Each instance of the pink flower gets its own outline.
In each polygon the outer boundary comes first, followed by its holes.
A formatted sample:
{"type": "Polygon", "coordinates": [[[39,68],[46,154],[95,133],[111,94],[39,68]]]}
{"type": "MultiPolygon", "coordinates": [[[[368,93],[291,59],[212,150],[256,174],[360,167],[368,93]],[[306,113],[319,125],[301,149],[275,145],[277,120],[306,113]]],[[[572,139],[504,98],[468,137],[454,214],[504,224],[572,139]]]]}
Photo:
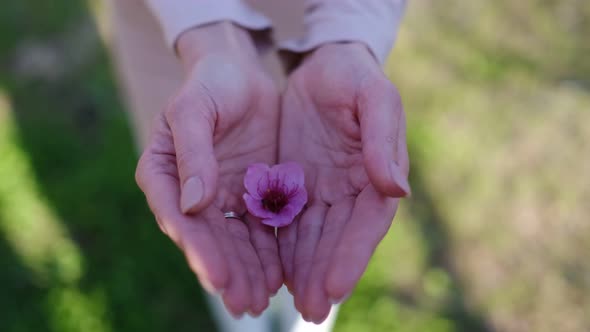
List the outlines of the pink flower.
{"type": "Polygon", "coordinates": [[[262,219],[262,223],[275,227],[282,227],[291,224],[296,215],[301,211],[307,201],[307,194],[304,184],[304,172],[300,165],[294,162],[288,162],[270,167],[268,165],[260,163],[250,165],[247,170],[244,180],[244,184],[247,191],[243,196],[245,202],[248,210],[251,214],[262,219]]]}

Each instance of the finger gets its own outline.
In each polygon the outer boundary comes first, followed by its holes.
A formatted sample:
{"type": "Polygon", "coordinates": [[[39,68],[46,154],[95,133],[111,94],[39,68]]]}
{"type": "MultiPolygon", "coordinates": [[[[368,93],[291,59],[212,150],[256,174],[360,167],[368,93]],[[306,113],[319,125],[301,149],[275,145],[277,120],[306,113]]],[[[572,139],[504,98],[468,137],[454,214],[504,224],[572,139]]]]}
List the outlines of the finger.
{"type": "Polygon", "coordinates": [[[275,228],[266,226],[261,223],[259,219],[247,214],[245,219],[249,229],[251,243],[254,247],[262,265],[264,271],[266,282],[266,286],[269,293],[273,294],[277,293],[283,282],[283,273],[279,255],[279,251],[277,242],[277,238],[275,234],[275,228]]]}
{"type": "MultiPolygon", "coordinates": [[[[305,312],[303,299],[316,249],[322,231],[322,227],[326,217],[328,207],[324,205],[311,205],[301,217],[297,226],[297,240],[295,248],[294,267],[294,294],[295,306],[302,314],[305,312]]],[[[308,317],[303,315],[304,319],[308,317]]]]}
{"type": "Polygon", "coordinates": [[[382,79],[374,80],[364,84],[358,100],[358,111],[362,137],[364,164],[371,182],[382,194],[392,197],[402,197],[411,193],[407,177],[406,163],[408,159],[405,141],[405,120],[401,99],[396,89],[384,76],[382,79]],[[404,133],[403,142],[400,142],[400,133],[404,133]]]}
{"type": "Polygon", "coordinates": [[[235,223],[236,221],[232,219],[225,219],[219,210],[215,214],[207,218],[208,223],[219,243],[223,254],[227,262],[228,268],[228,272],[231,277],[227,286],[222,295],[223,301],[228,311],[237,318],[249,310],[252,301],[252,294],[248,267],[244,265],[236,244],[229,227],[229,223],[235,223]]]}
{"type": "Polygon", "coordinates": [[[294,286],[293,282],[294,278],[294,266],[295,248],[297,240],[297,225],[299,221],[299,217],[296,217],[293,223],[286,227],[279,228],[277,232],[278,236],[279,252],[283,270],[283,275],[285,284],[290,292],[294,294],[294,286]]]}
{"type": "MultiPolygon", "coordinates": [[[[223,292],[229,282],[232,279],[228,272],[227,262],[222,255],[211,230],[205,221],[200,216],[190,217],[185,216],[186,220],[180,228],[179,233],[180,240],[179,245],[184,252],[187,261],[190,268],[197,276],[202,275],[205,277],[199,279],[204,288],[210,293],[215,294],[223,292]],[[210,248],[215,247],[215,252],[210,248]]],[[[170,224],[164,221],[166,229],[170,229],[170,224]]],[[[179,218],[184,215],[178,212],[179,218]]]]}
{"type": "Polygon", "coordinates": [[[216,118],[214,105],[211,98],[204,93],[198,95],[195,91],[194,95],[178,97],[170,105],[166,111],[165,115],[173,136],[176,159],[181,186],[181,193],[180,206],[183,213],[196,213],[210,204],[214,197],[218,173],[218,167],[213,148],[213,137],[216,118]]]}
{"type": "Polygon", "coordinates": [[[251,298],[250,305],[247,311],[253,316],[259,316],[269,304],[269,294],[266,285],[266,280],[261,262],[251,242],[248,227],[244,222],[234,219],[226,219],[228,230],[231,235],[235,247],[242,262],[242,264],[249,279],[251,298]]]}
{"type": "Polygon", "coordinates": [[[369,186],[357,197],[350,220],[346,225],[329,266],[325,284],[326,290],[332,303],[339,303],[349,295],[364,272],[369,261],[375,249],[387,232],[391,224],[400,199],[385,197],[378,193],[372,186],[369,186]]]}
{"type": "Polygon", "coordinates": [[[140,159],[136,173],[137,183],[145,194],[149,205],[163,231],[183,250],[190,267],[197,276],[204,288],[211,292],[225,288],[229,278],[226,261],[211,232],[206,223],[200,218],[183,215],[179,209],[179,191],[178,180],[174,157],[168,153],[172,147],[170,133],[166,128],[163,118],[156,121],[155,129],[148,147],[140,159]]]}
{"type": "Polygon", "coordinates": [[[325,285],[326,276],[331,258],[336,247],[339,241],[346,224],[350,218],[355,199],[349,198],[341,201],[331,206],[327,213],[321,236],[315,253],[313,262],[308,280],[304,298],[304,311],[307,318],[317,324],[323,322],[329,314],[331,307],[325,285]]]}

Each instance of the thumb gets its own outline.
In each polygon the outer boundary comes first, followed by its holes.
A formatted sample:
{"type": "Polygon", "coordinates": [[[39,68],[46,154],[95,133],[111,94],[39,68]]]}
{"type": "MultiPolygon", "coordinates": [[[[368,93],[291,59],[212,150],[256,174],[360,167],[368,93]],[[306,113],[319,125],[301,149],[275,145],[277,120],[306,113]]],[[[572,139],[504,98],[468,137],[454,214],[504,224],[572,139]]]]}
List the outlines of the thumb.
{"type": "Polygon", "coordinates": [[[208,105],[213,101],[208,97],[200,100],[186,97],[180,97],[169,106],[166,112],[166,118],[171,130],[173,138],[180,184],[181,188],[180,208],[183,213],[188,214],[196,213],[209,205],[213,199],[215,194],[218,174],[218,166],[213,147],[213,139],[216,117],[214,105],[208,105]]]}
{"type": "Polygon", "coordinates": [[[409,195],[411,191],[408,181],[409,162],[406,139],[406,129],[405,116],[400,96],[396,89],[387,79],[383,78],[369,85],[364,85],[358,100],[358,110],[361,132],[363,155],[365,167],[370,181],[378,191],[387,196],[394,197],[403,197],[409,195]]]}

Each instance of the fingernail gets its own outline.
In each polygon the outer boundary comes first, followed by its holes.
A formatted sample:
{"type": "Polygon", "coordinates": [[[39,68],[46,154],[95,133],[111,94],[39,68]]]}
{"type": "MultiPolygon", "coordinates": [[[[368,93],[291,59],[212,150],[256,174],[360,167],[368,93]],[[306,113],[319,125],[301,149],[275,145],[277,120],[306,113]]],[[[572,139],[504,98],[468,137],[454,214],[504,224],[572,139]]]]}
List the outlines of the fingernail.
{"type": "Polygon", "coordinates": [[[322,317],[318,319],[312,319],[312,321],[313,323],[318,325],[322,323],[326,319],[329,314],[329,312],[322,317]]]}
{"type": "Polygon", "coordinates": [[[351,292],[347,293],[346,294],[339,298],[330,298],[329,300],[332,305],[340,304],[341,303],[345,301],[350,297],[351,293],[351,292]]]}
{"type": "Polygon", "coordinates": [[[243,313],[239,314],[236,314],[230,313],[233,318],[238,320],[242,318],[244,315],[243,313]]]}
{"type": "Polygon", "coordinates": [[[262,314],[260,313],[256,313],[250,310],[248,311],[248,315],[249,315],[254,318],[256,318],[260,316],[262,314]]]}
{"type": "Polygon", "coordinates": [[[184,184],[182,188],[181,199],[181,209],[184,214],[192,211],[195,207],[202,199],[204,192],[203,182],[200,178],[195,176],[188,179],[184,184]]]}
{"type": "Polygon", "coordinates": [[[404,192],[403,196],[407,196],[411,195],[411,191],[409,183],[407,177],[403,175],[401,169],[397,164],[398,163],[393,162],[390,168],[391,174],[392,177],[394,181],[400,188],[404,192]]]}

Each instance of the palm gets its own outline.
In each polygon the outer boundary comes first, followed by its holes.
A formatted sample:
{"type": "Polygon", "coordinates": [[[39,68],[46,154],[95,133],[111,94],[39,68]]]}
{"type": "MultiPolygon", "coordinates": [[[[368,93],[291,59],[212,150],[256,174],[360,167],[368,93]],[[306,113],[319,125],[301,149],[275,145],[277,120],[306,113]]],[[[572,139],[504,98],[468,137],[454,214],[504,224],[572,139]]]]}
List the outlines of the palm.
{"type": "Polygon", "coordinates": [[[278,96],[271,83],[261,72],[250,71],[225,60],[216,58],[197,66],[190,75],[183,88],[165,113],[158,117],[150,145],[146,150],[138,167],[138,180],[147,197],[161,227],[183,250],[191,267],[199,277],[204,286],[209,286],[210,290],[224,289],[223,298],[229,310],[237,315],[247,311],[258,315],[268,304],[269,294],[276,291],[282,283],[282,277],[275,235],[272,229],[264,227],[251,216],[245,215],[245,222],[224,218],[223,212],[232,211],[244,216],[246,209],[241,197],[244,192],[243,179],[246,168],[254,162],[265,162],[271,164],[276,160],[276,139],[278,123],[278,96]],[[182,214],[179,208],[181,204],[180,189],[181,183],[185,183],[190,167],[200,166],[196,171],[206,186],[203,203],[198,213],[190,215],[182,214]]]}
{"type": "MultiPolygon", "coordinates": [[[[290,78],[282,103],[280,161],[295,160],[304,167],[309,198],[308,207],[297,221],[287,228],[279,230],[279,240],[286,283],[294,294],[296,307],[306,319],[318,322],[324,319],[330,310],[330,299],[337,300],[350,292],[363,271],[375,247],[389,227],[397,208],[398,200],[381,195],[372,183],[379,178],[368,174],[366,149],[363,140],[367,135],[362,124],[359,99],[364,92],[361,82],[372,73],[362,62],[334,61],[334,57],[322,57],[321,53],[305,62],[290,78]]],[[[385,135],[383,145],[396,145],[401,140],[385,135]]]]}
{"type": "MultiPolygon", "coordinates": [[[[218,108],[219,115],[214,138],[214,150],[219,168],[219,176],[216,197],[213,205],[224,211],[235,211],[242,215],[247,212],[241,196],[245,191],[243,183],[245,172],[248,166],[257,162],[272,164],[276,161],[278,121],[278,96],[270,84],[264,87],[244,86],[244,96],[233,97],[228,94],[233,92],[222,89],[218,92],[208,88],[213,97],[218,108]],[[240,100],[243,102],[228,104],[222,99],[240,100]]],[[[258,82],[262,85],[267,82],[258,82]]]]}
{"type": "MultiPolygon", "coordinates": [[[[306,82],[304,71],[292,77],[289,88],[284,95],[283,104],[283,120],[284,126],[281,133],[281,159],[293,159],[299,162],[304,166],[306,174],[306,180],[310,196],[310,203],[322,203],[331,205],[347,197],[356,197],[361,190],[369,184],[363,164],[360,136],[360,129],[354,118],[354,106],[350,105],[354,101],[345,101],[345,105],[334,102],[306,82]]],[[[354,93],[354,91],[342,92],[344,94],[354,93]]]]}

